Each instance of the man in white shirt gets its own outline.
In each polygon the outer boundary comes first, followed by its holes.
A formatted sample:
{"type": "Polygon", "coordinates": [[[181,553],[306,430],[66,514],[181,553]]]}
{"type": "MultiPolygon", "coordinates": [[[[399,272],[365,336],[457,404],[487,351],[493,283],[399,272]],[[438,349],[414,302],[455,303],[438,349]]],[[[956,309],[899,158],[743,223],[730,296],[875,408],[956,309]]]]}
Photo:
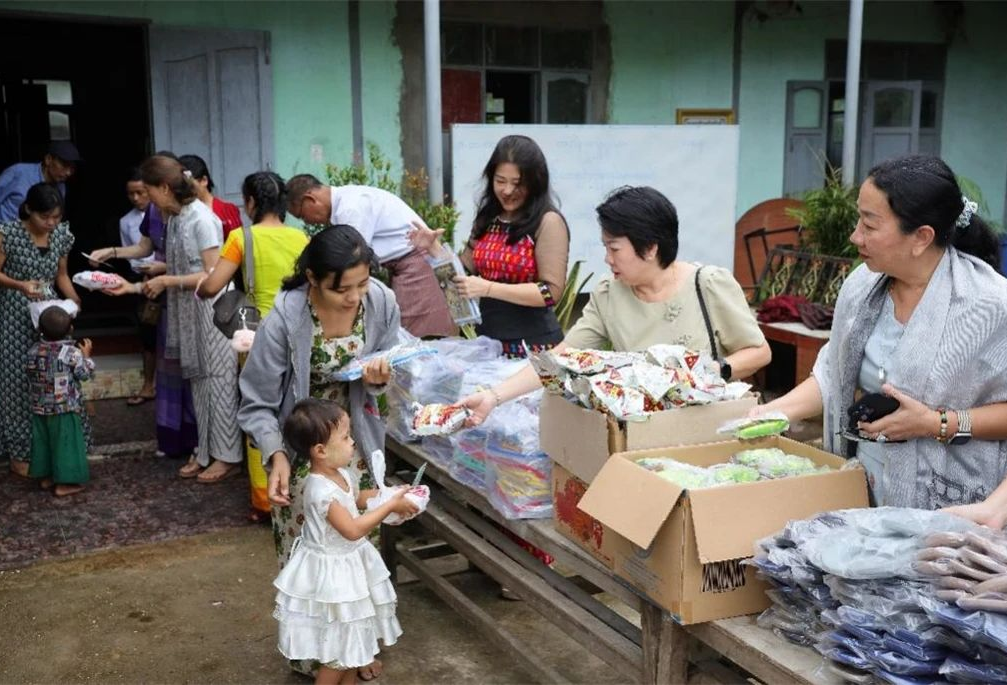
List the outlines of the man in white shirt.
{"type": "MultiPolygon", "coordinates": [[[[150,204],[146,188],[140,176],[139,169],[134,169],[126,185],[128,198],[133,207],[129,212],[121,217],[119,224],[121,244],[126,247],[139,243],[141,239],[140,225],[150,204]]],[[[156,346],[156,326],[139,321],[139,336],[141,341],[143,361],[143,384],[138,393],[127,400],[128,405],[137,406],[155,398],[156,346]]],[[[146,274],[145,268],[153,261],[152,257],[130,261],[133,271],[142,276],[146,274]]]]}
{"type": "Polygon", "coordinates": [[[452,335],[456,328],[450,316],[445,298],[432,269],[423,256],[412,247],[407,238],[413,222],[422,220],[402,199],[391,193],[375,187],[352,185],[336,187],[325,186],[313,175],[303,174],[292,178],[287,182],[288,212],[308,224],[345,224],[356,228],[372,248],[379,262],[390,274],[392,287],[401,310],[402,326],[418,337],[452,335]]]}

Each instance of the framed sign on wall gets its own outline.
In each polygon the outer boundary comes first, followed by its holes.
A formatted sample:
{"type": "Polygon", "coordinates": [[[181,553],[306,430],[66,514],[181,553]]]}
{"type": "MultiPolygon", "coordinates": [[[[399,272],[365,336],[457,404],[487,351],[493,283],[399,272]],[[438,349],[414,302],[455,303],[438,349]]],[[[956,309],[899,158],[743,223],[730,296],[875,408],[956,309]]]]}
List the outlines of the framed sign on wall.
{"type": "Polygon", "coordinates": [[[676,124],[734,124],[734,113],[732,109],[684,109],[680,108],[676,110],[676,124]]]}

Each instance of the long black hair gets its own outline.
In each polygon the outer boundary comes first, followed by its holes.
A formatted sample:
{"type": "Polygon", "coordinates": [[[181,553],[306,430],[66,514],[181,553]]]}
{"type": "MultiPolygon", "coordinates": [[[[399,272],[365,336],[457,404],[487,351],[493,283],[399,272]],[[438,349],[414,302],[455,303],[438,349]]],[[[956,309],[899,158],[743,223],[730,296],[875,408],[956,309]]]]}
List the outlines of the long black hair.
{"type": "Polygon", "coordinates": [[[549,211],[556,211],[550,189],[548,168],[544,154],[535,141],[524,135],[510,135],[500,139],[482,173],[486,184],[479,202],[470,241],[475,242],[484,235],[493,221],[503,210],[494,191],[494,176],[500,164],[511,163],[518,167],[521,178],[520,182],[527,194],[525,201],[510,226],[507,244],[514,244],[525,236],[534,234],[541,222],[543,215],[549,211]]]}
{"type": "Polygon", "coordinates": [[[205,161],[199,156],[192,154],[187,154],[178,157],[178,161],[191,173],[193,178],[198,180],[205,177],[207,180],[207,190],[212,193],[215,186],[205,161]]]}
{"type": "Polygon", "coordinates": [[[954,174],[948,165],[938,157],[923,155],[913,155],[884,161],[870,170],[868,177],[886,196],[890,207],[899,220],[901,232],[908,235],[924,225],[930,225],[935,231],[934,242],[941,247],[953,246],[958,250],[983,260],[999,272],[1001,259],[999,239],[984,220],[973,211],[967,218],[964,214],[965,206],[961,189],[954,174]],[[963,218],[963,226],[957,226],[959,217],[963,218]]]}
{"type": "Polygon", "coordinates": [[[287,206],[287,194],[283,178],[271,171],[260,171],[246,176],[242,185],[242,195],[245,200],[252,199],[254,203],[254,213],[251,218],[254,223],[260,223],[266,214],[276,214],[281,222],[285,219],[287,206]]]}
{"type": "Polygon", "coordinates": [[[24,200],[19,207],[18,213],[20,219],[25,220],[29,218],[30,213],[38,213],[45,214],[57,208],[63,213],[64,204],[62,195],[57,186],[42,182],[31,186],[25,196],[24,200]]]}
{"type": "Polygon", "coordinates": [[[330,274],[334,275],[332,289],[338,289],[344,272],[361,264],[367,264],[370,271],[376,266],[374,252],[362,236],[354,227],[343,224],[331,225],[313,236],[297,260],[294,273],[283,281],[282,290],[293,290],[308,283],[307,273],[309,269],[316,279],[321,281],[330,274]]]}

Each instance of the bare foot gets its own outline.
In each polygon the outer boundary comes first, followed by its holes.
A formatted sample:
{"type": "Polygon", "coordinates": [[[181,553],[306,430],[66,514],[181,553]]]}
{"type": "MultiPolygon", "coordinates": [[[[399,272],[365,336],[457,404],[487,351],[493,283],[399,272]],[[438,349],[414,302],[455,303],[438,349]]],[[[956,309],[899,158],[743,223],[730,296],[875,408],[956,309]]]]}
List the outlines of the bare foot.
{"type": "Polygon", "coordinates": [[[53,488],[54,483],[51,478],[45,478],[40,481],[40,485],[41,489],[45,490],[49,490],[53,488]]]}
{"type": "Polygon", "coordinates": [[[57,484],[54,490],[54,494],[58,497],[63,497],[79,493],[84,490],[84,486],[77,484],[57,484]]]}
{"type": "Polygon", "coordinates": [[[381,661],[376,658],[371,664],[357,669],[357,674],[362,681],[370,681],[379,678],[383,671],[383,665],[381,661]]]}
{"type": "Polygon", "coordinates": [[[12,474],[22,477],[28,477],[29,467],[30,465],[28,461],[20,461],[12,459],[10,463],[10,470],[12,474]]]}

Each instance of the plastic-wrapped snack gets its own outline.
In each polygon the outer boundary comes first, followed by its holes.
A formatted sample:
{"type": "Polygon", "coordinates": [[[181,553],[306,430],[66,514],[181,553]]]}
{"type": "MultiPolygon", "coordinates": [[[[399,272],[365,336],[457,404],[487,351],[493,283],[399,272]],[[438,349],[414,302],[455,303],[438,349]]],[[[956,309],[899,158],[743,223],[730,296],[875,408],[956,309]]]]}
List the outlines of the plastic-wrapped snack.
{"type": "Polygon", "coordinates": [[[985,531],[981,530],[977,531],[969,531],[964,534],[965,540],[968,545],[983,553],[1001,563],[1007,564],[1007,540],[1001,532],[985,531]]]}
{"type": "Polygon", "coordinates": [[[680,368],[685,369],[693,369],[700,361],[700,353],[689,350],[683,346],[670,344],[656,344],[647,348],[646,355],[653,363],[668,369],[680,368]]]}
{"type": "Polygon", "coordinates": [[[694,489],[710,487],[715,484],[713,477],[706,469],[687,464],[669,461],[670,463],[655,473],[660,477],[676,484],[685,489],[694,489]]]}
{"type": "Polygon", "coordinates": [[[583,375],[599,373],[606,369],[604,356],[598,351],[572,348],[567,348],[560,352],[546,352],[541,357],[551,357],[557,365],[571,372],[583,375]]]}
{"type": "Polygon", "coordinates": [[[760,473],[755,468],[739,464],[717,464],[706,469],[711,473],[714,483],[719,484],[744,483],[759,481],[760,477],[760,473]]]}
{"type": "Polygon", "coordinates": [[[72,278],[73,283],[89,290],[104,290],[117,288],[125,283],[124,279],[116,274],[98,271],[92,271],[88,270],[74,274],[72,278]]]}
{"type": "MultiPolygon", "coordinates": [[[[371,455],[370,466],[375,483],[378,489],[378,494],[368,499],[366,503],[367,510],[371,511],[379,507],[393,497],[402,487],[388,487],[384,482],[386,464],[383,452],[376,449],[371,455]]],[[[385,517],[382,522],[388,525],[399,525],[425,511],[430,499],[430,492],[428,487],[424,485],[417,485],[413,487],[409,487],[405,497],[418,507],[419,511],[415,515],[406,517],[396,513],[392,513],[385,517]]]]}
{"type": "MultiPolygon", "coordinates": [[[[993,612],[1001,614],[1007,614],[1007,595],[994,592],[974,595],[963,593],[961,597],[956,598],[956,603],[960,608],[972,611],[984,611],[993,612]]],[[[935,595],[940,599],[940,593],[935,591],[935,595]]]]}
{"type": "Polygon", "coordinates": [[[972,593],[978,582],[973,579],[963,578],[956,576],[939,576],[931,579],[935,587],[941,589],[958,590],[972,593]]]}
{"type": "Polygon", "coordinates": [[[900,640],[890,634],[886,634],[883,639],[884,647],[890,650],[912,659],[920,661],[933,661],[942,660],[947,657],[948,651],[947,647],[940,645],[924,645],[914,644],[900,640]]]}
{"type": "Polygon", "coordinates": [[[864,671],[873,670],[874,666],[871,662],[852,650],[842,646],[826,643],[819,642],[814,646],[826,659],[864,671]]]}
{"type": "Polygon", "coordinates": [[[871,648],[864,650],[863,655],[879,669],[891,673],[913,676],[924,676],[937,674],[943,660],[931,661],[922,661],[911,658],[897,652],[882,648],[880,649],[871,648]]]}
{"type": "Polygon", "coordinates": [[[916,559],[922,561],[933,561],[945,558],[959,558],[959,548],[945,547],[924,547],[916,554],[916,559]]]}
{"type": "Polygon", "coordinates": [[[740,440],[753,439],[781,434],[789,429],[789,421],[785,414],[778,412],[768,412],[767,414],[757,417],[747,417],[730,421],[720,426],[716,431],[721,434],[729,434],[740,440]]]}
{"type": "Polygon", "coordinates": [[[930,561],[924,561],[916,560],[912,562],[912,569],[923,576],[935,577],[955,575],[955,570],[950,566],[951,559],[947,558],[940,558],[930,561]]]}
{"type": "Polygon", "coordinates": [[[465,420],[471,413],[466,407],[460,405],[430,404],[423,406],[416,404],[412,425],[412,429],[415,434],[420,436],[441,435],[448,435],[457,431],[463,427],[465,420]]]}
{"type": "Polygon", "coordinates": [[[976,584],[971,588],[972,592],[979,594],[990,592],[998,592],[1007,593],[1007,574],[1000,574],[976,584]]]}
{"type": "Polygon", "coordinates": [[[642,420],[646,418],[646,414],[644,406],[644,394],[640,391],[633,388],[619,386],[607,379],[603,373],[591,378],[592,402],[596,408],[605,410],[617,419],[624,420],[642,420]]]}
{"type": "Polygon", "coordinates": [[[956,559],[949,559],[948,564],[955,574],[959,576],[975,579],[979,581],[983,581],[991,579],[997,576],[997,574],[976,568],[956,559]]]}
{"type": "Polygon", "coordinates": [[[788,454],[777,448],[757,448],[736,453],[732,458],[733,462],[756,468],[764,477],[772,479],[811,474],[831,470],[826,466],[820,467],[809,459],[801,456],[788,454]]]}
{"type": "Polygon", "coordinates": [[[973,567],[996,574],[1007,574],[1007,566],[990,556],[966,546],[961,548],[959,558],[973,567]]]}
{"type": "Polygon", "coordinates": [[[528,357],[530,364],[537,374],[545,391],[551,394],[564,395],[565,386],[570,378],[569,370],[558,363],[556,356],[547,351],[538,353],[529,351],[528,357]]]}
{"type": "MultiPolygon", "coordinates": [[[[662,401],[676,382],[676,377],[674,373],[662,367],[648,363],[638,362],[628,368],[635,378],[636,387],[644,392],[646,396],[656,402],[662,401]]],[[[628,370],[624,368],[622,372],[628,370]]]]}
{"type": "Polygon", "coordinates": [[[927,535],[923,540],[923,545],[930,547],[951,547],[953,548],[960,547],[966,544],[968,540],[966,533],[954,532],[937,532],[927,535]]]}

